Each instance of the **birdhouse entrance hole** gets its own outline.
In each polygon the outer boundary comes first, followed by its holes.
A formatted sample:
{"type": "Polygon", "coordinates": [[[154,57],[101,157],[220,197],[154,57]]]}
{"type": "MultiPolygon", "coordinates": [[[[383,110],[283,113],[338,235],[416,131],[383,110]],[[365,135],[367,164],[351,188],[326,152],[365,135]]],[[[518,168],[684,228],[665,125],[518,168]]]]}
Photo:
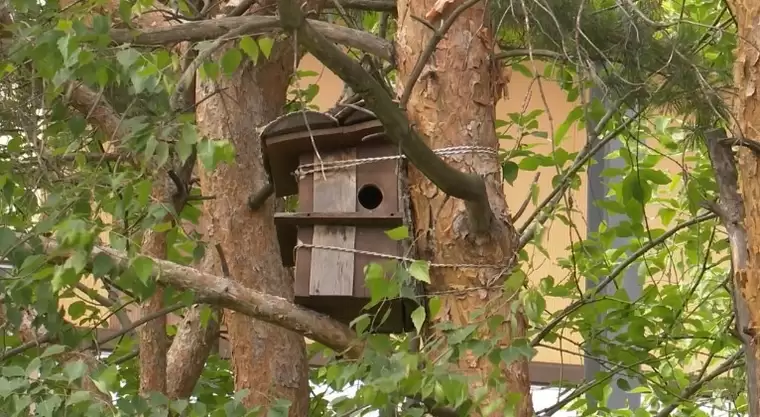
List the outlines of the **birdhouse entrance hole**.
{"type": "Polygon", "coordinates": [[[371,210],[375,209],[379,207],[383,200],[383,194],[379,187],[373,184],[367,184],[360,188],[357,196],[359,204],[366,209],[371,210]]]}

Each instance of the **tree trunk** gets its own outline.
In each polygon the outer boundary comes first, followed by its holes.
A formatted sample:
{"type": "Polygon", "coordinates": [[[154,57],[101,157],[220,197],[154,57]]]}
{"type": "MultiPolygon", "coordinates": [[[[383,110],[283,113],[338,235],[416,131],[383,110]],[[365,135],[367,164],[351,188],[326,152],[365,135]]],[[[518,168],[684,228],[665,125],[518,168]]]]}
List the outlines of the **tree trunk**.
{"type": "MultiPolygon", "coordinates": [[[[256,129],[280,115],[284,107],[289,78],[294,69],[294,58],[290,41],[276,43],[268,60],[261,56],[257,65],[245,60],[232,77],[221,76],[217,81],[197,81],[197,119],[200,130],[211,139],[229,139],[235,148],[236,159],[234,164],[222,164],[211,173],[199,169],[202,194],[215,198],[204,203],[204,211],[208,219],[207,237],[210,244],[221,244],[232,279],[248,287],[291,300],[294,296],[292,279],[282,264],[273,221],[274,203],[272,197],[255,212],[246,207],[249,195],[263,186],[266,178],[261,155],[261,148],[256,129]]],[[[304,338],[297,334],[232,311],[224,311],[224,318],[229,334],[236,390],[250,389],[244,403],[248,406],[258,405],[267,406],[280,398],[291,401],[290,416],[305,416],[308,411],[308,378],[304,338]]],[[[223,47],[215,56],[219,58],[225,52],[223,47]]]]}
{"type": "MultiPolygon", "coordinates": [[[[486,2],[478,2],[460,15],[437,47],[414,89],[406,108],[411,121],[433,150],[455,146],[480,146],[495,150],[493,154],[472,153],[447,156],[445,160],[460,170],[479,173],[484,177],[491,206],[498,221],[506,226],[485,236],[478,236],[470,229],[464,202],[447,196],[418,171],[410,167],[409,171],[414,220],[420,255],[434,263],[457,264],[506,265],[513,259],[517,238],[509,216],[502,185],[501,167],[495,152],[499,146],[494,123],[495,104],[503,87],[500,69],[490,64],[489,56],[492,51],[486,2]]],[[[449,322],[458,327],[471,323],[469,314],[491,302],[487,316],[500,314],[510,321],[510,304],[504,301],[492,302],[503,295],[498,283],[490,290],[483,289],[489,282],[498,281],[502,272],[499,268],[472,268],[448,267],[431,269],[431,282],[428,291],[439,296],[442,308],[432,323],[449,322]]],[[[397,59],[400,81],[398,88],[401,95],[410,74],[433,34],[430,28],[411,17],[426,16],[434,7],[436,0],[399,0],[398,6],[397,59]]],[[[533,416],[527,362],[523,359],[503,367],[509,392],[521,394],[515,416],[533,416]]],[[[462,355],[458,363],[458,372],[473,377],[472,389],[483,386],[492,367],[485,357],[478,358],[469,352],[462,355]]],[[[526,322],[521,314],[512,318],[516,334],[509,334],[509,324],[503,326],[508,335],[502,343],[508,345],[513,338],[525,335],[526,322]]],[[[505,396],[494,392],[491,399],[505,396]]],[[[460,5],[456,2],[447,11],[460,5]]],[[[492,415],[503,415],[500,410],[492,415]]]]}
{"type": "MultiPolygon", "coordinates": [[[[747,236],[747,254],[746,267],[737,266],[734,276],[734,285],[738,289],[749,312],[749,325],[746,331],[750,337],[747,355],[753,355],[756,364],[760,359],[760,183],[757,179],[760,174],[760,156],[743,146],[739,152],[739,176],[745,211],[745,224],[747,236]]],[[[736,102],[737,127],[735,136],[755,140],[760,137],[760,98],[760,53],[757,49],[760,39],[760,23],[756,20],[760,13],[760,3],[748,0],[734,0],[731,5],[737,20],[737,39],[739,39],[734,67],[734,75],[735,85],[738,91],[736,102]]],[[[754,387],[755,391],[760,385],[760,367],[755,366],[754,371],[748,368],[749,387],[754,387]]],[[[748,398],[752,410],[760,410],[760,393],[749,391],[748,398]]]]}
{"type": "MultiPolygon", "coordinates": [[[[166,332],[167,318],[164,314],[142,325],[139,333],[140,337],[139,352],[140,378],[140,394],[145,395],[151,392],[166,393],[168,338],[166,332]]],[[[148,256],[160,259],[166,259],[167,248],[166,233],[148,230],[143,240],[142,253],[148,256]]],[[[145,317],[156,313],[163,309],[163,299],[164,291],[162,285],[156,283],[156,289],[153,295],[144,302],[141,307],[141,316],[145,317]]],[[[167,179],[154,177],[153,197],[165,201],[167,184],[159,185],[167,179]]],[[[158,174],[166,174],[163,169],[158,174]]]]}

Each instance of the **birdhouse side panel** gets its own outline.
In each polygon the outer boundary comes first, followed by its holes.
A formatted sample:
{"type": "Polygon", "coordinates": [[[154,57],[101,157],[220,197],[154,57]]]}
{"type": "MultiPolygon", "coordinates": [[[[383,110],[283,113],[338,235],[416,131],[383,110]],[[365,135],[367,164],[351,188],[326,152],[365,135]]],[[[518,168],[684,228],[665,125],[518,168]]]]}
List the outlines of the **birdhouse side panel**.
{"type": "Polygon", "coordinates": [[[366,160],[373,158],[389,158],[362,164],[357,166],[357,212],[368,212],[380,215],[389,215],[399,212],[398,171],[398,159],[394,158],[400,152],[394,145],[384,142],[374,142],[360,145],[357,149],[357,159],[366,160]]]}
{"type": "MultiPolygon", "coordinates": [[[[356,228],[352,226],[315,225],[313,231],[311,261],[310,295],[353,295],[355,265],[353,252],[355,248],[356,228]]],[[[313,189],[313,211],[318,212],[352,212],[356,210],[356,166],[349,166],[345,168],[320,170],[318,166],[312,175],[313,189]]],[[[327,164],[336,161],[349,161],[357,159],[354,147],[344,150],[322,154],[321,159],[327,164]]]]}

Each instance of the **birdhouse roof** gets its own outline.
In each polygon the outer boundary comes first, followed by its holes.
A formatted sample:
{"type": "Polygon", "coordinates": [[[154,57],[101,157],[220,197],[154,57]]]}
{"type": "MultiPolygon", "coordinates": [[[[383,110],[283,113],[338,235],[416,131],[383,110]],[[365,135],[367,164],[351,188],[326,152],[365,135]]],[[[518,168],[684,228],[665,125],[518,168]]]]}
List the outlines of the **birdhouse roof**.
{"type": "Polygon", "coordinates": [[[269,166],[270,176],[275,189],[275,194],[279,197],[296,194],[298,190],[296,179],[293,173],[297,168],[302,154],[315,152],[315,148],[320,152],[353,147],[369,142],[385,140],[383,133],[384,129],[382,125],[371,112],[363,107],[363,100],[340,104],[326,112],[320,112],[309,110],[293,112],[277,118],[265,126],[259,136],[262,141],[264,157],[269,166]]]}

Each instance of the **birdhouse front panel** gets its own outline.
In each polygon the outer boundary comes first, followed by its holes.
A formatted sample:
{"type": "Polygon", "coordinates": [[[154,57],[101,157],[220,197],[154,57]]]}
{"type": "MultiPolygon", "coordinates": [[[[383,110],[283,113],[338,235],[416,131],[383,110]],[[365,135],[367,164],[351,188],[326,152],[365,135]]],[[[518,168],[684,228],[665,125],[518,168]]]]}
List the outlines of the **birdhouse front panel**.
{"type": "Polygon", "coordinates": [[[386,144],[367,144],[359,147],[320,153],[321,161],[312,154],[301,155],[301,167],[309,167],[311,172],[299,179],[299,213],[312,213],[317,216],[352,217],[352,215],[364,216],[366,225],[317,224],[309,228],[299,228],[298,239],[308,246],[298,250],[296,262],[297,281],[307,281],[302,273],[309,270],[308,288],[302,283],[297,283],[296,294],[303,296],[344,296],[369,297],[364,284],[364,267],[371,262],[378,262],[384,259],[363,252],[368,252],[400,256],[401,250],[400,245],[385,234],[387,227],[383,222],[372,222],[372,216],[397,218],[400,225],[402,217],[398,210],[399,204],[397,160],[391,158],[367,163],[356,164],[356,160],[393,156],[393,147],[386,144]],[[345,161],[345,166],[335,170],[333,163],[345,161]]]}
{"type": "Polygon", "coordinates": [[[395,146],[386,142],[379,142],[375,141],[362,144],[355,148],[344,149],[339,151],[319,152],[325,169],[320,169],[320,162],[314,153],[305,153],[300,156],[300,167],[307,168],[306,173],[299,178],[298,187],[299,202],[297,212],[322,212],[349,213],[358,212],[372,214],[380,216],[396,215],[400,213],[398,159],[394,159],[398,152],[395,146]],[[324,180],[328,174],[354,176],[355,189],[347,185],[346,191],[353,190],[354,195],[350,199],[355,205],[346,204],[347,210],[321,210],[314,205],[315,197],[315,180],[324,180]],[[340,160],[347,161],[346,167],[338,169],[332,168],[327,164],[340,160]],[[359,160],[351,165],[347,162],[352,160],[359,160]],[[371,161],[372,158],[386,158],[371,161]]]}

